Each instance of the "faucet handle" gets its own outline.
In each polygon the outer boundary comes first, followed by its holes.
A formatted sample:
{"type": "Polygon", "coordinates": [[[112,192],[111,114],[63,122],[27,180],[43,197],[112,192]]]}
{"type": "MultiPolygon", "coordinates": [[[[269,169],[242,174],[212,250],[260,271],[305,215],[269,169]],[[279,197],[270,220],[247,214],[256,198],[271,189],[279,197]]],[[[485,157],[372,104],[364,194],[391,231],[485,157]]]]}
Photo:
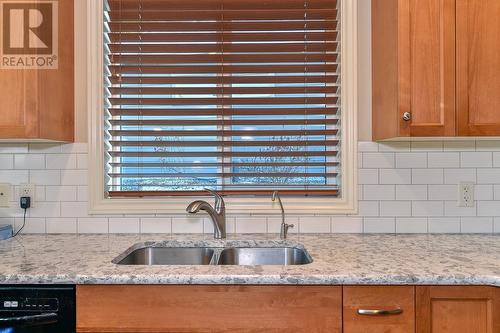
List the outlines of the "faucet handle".
{"type": "Polygon", "coordinates": [[[223,197],[220,194],[213,190],[207,188],[203,189],[208,192],[214,196],[215,198],[215,203],[214,208],[216,212],[220,214],[222,212],[225,210],[225,205],[223,197]]]}

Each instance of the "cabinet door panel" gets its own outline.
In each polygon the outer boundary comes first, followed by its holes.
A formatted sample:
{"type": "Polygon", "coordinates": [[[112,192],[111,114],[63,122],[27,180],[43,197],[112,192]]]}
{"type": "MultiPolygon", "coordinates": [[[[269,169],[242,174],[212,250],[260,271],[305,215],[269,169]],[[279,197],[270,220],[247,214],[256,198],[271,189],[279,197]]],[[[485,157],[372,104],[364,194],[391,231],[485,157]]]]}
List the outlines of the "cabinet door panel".
{"type": "Polygon", "coordinates": [[[499,0],[457,0],[457,110],[459,135],[468,136],[500,136],[500,4],[499,0]]]}
{"type": "Polygon", "coordinates": [[[415,324],[414,299],[414,286],[347,286],[343,288],[343,309],[344,333],[409,333],[414,332],[415,324]],[[363,315],[358,313],[358,310],[394,310],[397,309],[403,311],[399,314],[373,315],[363,315]]]}
{"type": "Polygon", "coordinates": [[[409,34],[407,48],[406,61],[409,67],[408,71],[409,79],[407,84],[403,78],[401,85],[408,84],[407,93],[410,105],[411,121],[401,121],[402,131],[408,131],[410,136],[453,136],[455,132],[455,0],[411,0],[399,2],[401,3],[409,2],[401,7],[408,6],[408,26],[401,31],[409,34]]]}
{"type": "Polygon", "coordinates": [[[334,333],[340,333],[342,321],[341,317],[342,295],[341,287],[329,286],[201,286],[189,285],[183,286],[133,285],[123,286],[77,286],[77,332],[156,332],[187,332],[191,333],[208,332],[244,332],[334,333]]]}
{"type": "Polygon", "coordinates": [[[499,297],[500,293],[498,288],[469,286],[463,287],[433,286],[417,287],[416,299],[417,309],[417,333],[500,333],[500,314],[499,297]]]}

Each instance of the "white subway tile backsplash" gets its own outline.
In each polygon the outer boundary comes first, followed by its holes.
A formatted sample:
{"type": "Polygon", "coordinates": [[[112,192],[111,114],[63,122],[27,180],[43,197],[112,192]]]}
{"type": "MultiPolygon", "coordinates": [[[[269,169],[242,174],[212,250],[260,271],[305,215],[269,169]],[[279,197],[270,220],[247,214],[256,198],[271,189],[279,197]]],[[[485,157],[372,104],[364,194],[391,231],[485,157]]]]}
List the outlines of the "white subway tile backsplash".
{"type": "Polygon", "coordinates": [[[139,218],[109,218],[109,233],[139,233],[140,231],[140,223],[139,218]]]}
{"type": "Polygon", "coordinates": [[[396,233],[427,233],[428,231],[427,218],[414,218],[396,217],[396,233]]]}
{"type": "MultiPolygon", "coordinates": [[[[358,155],[359,165],[358,174],[359,210],[358,214],[346,216],[307,216],[287,215],[287,222],[297,225],[290,233],[394,232],[399,233],[454,232],[500,232],[500,141],[472,141],[383,142],[360,142],[358,155]],[[468,181],[475,183],[475,207],[457,207],[457,183],[468,181]]],[[[48,232],[95,233],[123,232],[162,233],[213,233],[213,225],[206,216],[114,216],[106,217],[88,215],[88,205],[87,144],[0,144],[0,182],[12,183],[13,197],[9,208],[0,208],[0,223],[13,220],[18,228],[22,210],[18,208],[19,183],[32,183],[36,184],[36,198],[34,207],[28,211],[29,224],[25,232],[44,233],[48,232]]],[[[227,216],[227,233],[279,233],[281,220],[280,215],[266,216],[227,216]]]]}
{"type": "Polygon", "coordinates": [[[446,218],[442,217],[443,218],[428,218],[428,233],[460,233],[460,218],[456,218],[454,217],[450,218],[446,218]]]}
{"type": "Polygon", "coordinates": [[[460,165],[460,153],[456,152],[428,152],[428,168],[458,168],[460,165]]]}
{"type": "Polygon", "coordinates": [[[363,233],[363,219],[360,217],[333,217],[331,223],[332,233],[363,233]]]}
{"type": "Polygon", "coordinates": [[[363,156],[363,168],[395,168],[395,157],[394,153],[364,153],[363,156]]]}
{"type": "Polygon", "coordinates": [[[0,183],[11,183],[9,184],[17,185],[23,183],[27,183],[29,178],[29,171],[25,170],[0,170],[0,183]]]}
{"type": "Polygon", "coordinates": [[[456,200],[454,201],[445,201],[445,216],[476,216],[476,207],[459,207],[457,206],[457,202],[456,200]]]}
{"type": "Polygon", "coordinates": [[[299,217],[299,233],[331,233],[331,222],[330,217],[299,217]]]}
{"type": "Polygon", "coordinates": [[[492,152],[460,152],[461,157],[460,166],[463,168],[485,168],[492,167],[492,152]]]}
{"type": "Polygon", "coordinates": [[[172,218],[172,233],[204,233],[203,218],[198,216],[184,216],[182,217],[176,217],[172,218]]]}
{"type": "Polygon", "coordinates": [[[425,169],[415,168],[417,169],[412,169],[412,184],[442,184],[443,182],[443,169],[425,169]]]}
{"type": "MultiPolygon", "coordinates": [[[[30,218],[26,218],[26,222],[24,227],[20,233],[21,234],[42,234],[46,233],[46,227],[45,218],[34,218],[28,217],[30,218]]],[[[15,232],[19,231],[21,228],[23,224],[23,218],[16,218],[15,221],[15,232]]]]}
{"type": "Polygon", "coordinates": [[[236,220],[235,225],[236,229],[236,233],[267,233],[267,217],[242,217],[237,219],[236,220]]]}
{"type": "Polygon", "coordinates": [[[457,193],[458,189],[458,185],[429,185],[428,188],[428,199],[431,200],[457,200],[458,195],[457,193]]]}
{"type": "Polygon", "coordinates": [[[500,202],[498,201],[481,201],[477,202],[477,216],[500,216],[500,202]]]}
{"type": "Polygon", "coordinates": [[[34,184],[41,185],[60,185],[61,181],[61,171],[59,170],[31,170],[30,173],[29,182],[34,184]]]}
{"type": "Polygon", "coordinates": [[[47,154],[46,159],[46,169],[75,169],[77,164],[76,163],[76,155],[72,154],[47,154]]]}
{"type": "Polygon", "coordinates": [[[379,216],[379,201],[359,201],[358,206],[358,212],[359,216],[379,216]]]}
{"type": "Polygon", "coordinates": [[[428,185],[396,185],[396,200],[427,200],[427,192],[428,185]]]}
{"type": "Polygon", "coordinates": [[[30,208],[28,212],[28,213],[30,217],[57,217],[61,216],[61,203],[59,202],[36,202],[34,207],[30,208]]]}
{"type": "Polygon", "coordinates": [[[8,154],[0,154],[0,169],[13,169],[14,165],[14,155],[8,154]]]}
{"type": "Polygon", "coordinates": [[[411,184],[411,169],[380,169],[380,184],[411,184]]]}
{"type": "Polygon", "coordinates": [[[395,200],[395,185],[363,185],[363,200],[395,200]]]}
{"type": "Polygon", "coordinates": [[[457,169],[445,169],[444,172],[444,183],[447,184],[458,184],[461,182],[476,182],[476,169],[472,169],[461,168],[457,169]]]}
{"type": "Polygon", "coordinates": [[[490,168],[486,169],[477,169],[477,183],[480,184],[500,184],[500,168],[490,168]]]}
{"type": "Polygon", "coordinates": [[[500,200],[500,194],[499,192],[499,196],[494,199],[494,186],[489,184],[476,184],[475,187],[474,196],[476,201],[487,200],[500,200]]]}
{"type": "Polygon", "coordinates": [[[85,218],[77,218],[78,233],[84,234],[101,233],[109,233],[108,224],[108,218],[91,217],[85,218]]]}
{"type": "Polygon", "coordinates": [[[172,233],[172,225],[171,218],[165,217],[159,217],[155,218],[140,218],[141,228],[141,233],[172,233]]]}
{"type": "Polygon", "coordinates": [[[14,168],[17,169],[45,169],[45,156],[47,155],[41,154],[18,154],[14,155],[14,168]]]}
{"type": "Polygon", "coordinates": [[[369,184],[378,184],[379,182],[379,169],[359,169],[358,172],[358,182],[360,185],[369,184]]]}
{"type": "Polygon", "coordinates": [[[380,216],[411,216],[411,201],[381,201],[380,204],[380,216]]]}
{"type": "Polygon", "coordinates": [[[396,229],[395,228],[395,218],[365,218],[364,221],[364,230],[363,228],[364,233],[395,233],[396,229]]]}
{"type": "Polygon", "coordinates": [[[46,221],[46,232],[49,233],[56,234],[67,233],[77,233],[77,219],[75,218],[47,218],[46,221]]]}
{"type": "Polygon", "coordinates": [[[46,186],[45,189],[45,196],[46,196],[45,200],[48,201],[76,201],[77,197],[77,187],[75,186],[46,186]]]}
{"type": "Polygon", "coordinates": [[[489,217],[461,217],[461,233],[493,233],[493,218],[489,217]]]}
{"type": "Polygon", "coordinates": [[[415,152],[410,153],[400,153],[396,154],[395,159],[396,168],[427,168],[427,160],[428,158],[427,153],[415,152]]]}
{"type": "Polygon", "coordinates": [[[61,202],[61,216],[64,217],[87,217],[88,215],[88,206],[87,202],[61,202]]]}
{"type": "Polygon", "coordinates": [[[422,217],[439,216],[443,216],[444,212],[444,205],[443,201],[412,201],[412,215],[422,217]]]}
{"type": "Polygon", "coordinates": [[[1,145],[0,143],[0,154],[18,154],[27,153],[28,151],[28,144],[27,144],[2,143],[1,145]]]}
{"type": "Polygon", "coordinates": [[[61,184],[64,185],[87,185],[88,183],[87,170],[65,170],[61,172],[61,184]]]}

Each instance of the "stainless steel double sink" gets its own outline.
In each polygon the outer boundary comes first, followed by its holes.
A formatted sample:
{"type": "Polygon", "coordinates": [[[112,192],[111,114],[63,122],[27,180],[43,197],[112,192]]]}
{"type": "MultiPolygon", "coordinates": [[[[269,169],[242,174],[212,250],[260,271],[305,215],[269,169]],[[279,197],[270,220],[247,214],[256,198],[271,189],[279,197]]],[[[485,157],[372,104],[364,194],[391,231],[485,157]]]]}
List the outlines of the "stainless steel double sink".
{"type": "Polygon", "coordinates": [[[127,255],[127,251],[113,260],[114,263],[120,265],[302,265],[311,263],[312,259],[306,250],[302,248],[289,246],[279,247],[229,247],[225,248],[211,247],[175,247],[145,246],[134,249],[127,255]]]}

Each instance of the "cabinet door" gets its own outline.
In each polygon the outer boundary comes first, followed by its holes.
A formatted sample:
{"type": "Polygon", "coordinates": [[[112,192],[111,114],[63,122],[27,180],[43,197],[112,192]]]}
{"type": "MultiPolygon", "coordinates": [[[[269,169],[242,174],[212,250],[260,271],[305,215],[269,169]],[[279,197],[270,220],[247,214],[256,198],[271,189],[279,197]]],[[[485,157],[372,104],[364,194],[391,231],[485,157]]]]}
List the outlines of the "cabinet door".
{"type": "Polygon", "coordinates": [[[417,333],[500,333],[500,289],[491,287],[467,286],[422,286],[417,288],[416,296],[417,316],[416,323],[417,333]]]}
{"type": "Polygon", "coordinates": [[[236,333],[240,332],[325,333],[341,333],[342,293],[341,287],[329,286],[206,286],[186,285],[182,286],[136,285],[114,286],[77,286],[77,332],[156,332],[187,332],[191,333],[204,332],[227,332],[236,333]]]}
{"type": "Polygon", "coordinates": [[[459,135],[468,136],[500,136],[500,0],[457,0],[457,103],[458,129],[459,135]]]}
{"type": "Polygon", "coordinates": [[[414,286],[349,286],[343,288],[343,311],[344,333],[409,333],[414,332],[415,324],[414,299],[414,286]]]}
{"type": "Polygon", "coordinates": [[[401,59],[400,70],[401,74],[400,83],[402,87],[400,98],[402,107],[400,111],[400,131],[403,136],[455,136],[455,0],[399,0],[400,10],[400,49],[401,59]],[[403,119],[404,112],[410,112],[411,116],[410,120],[403,119]]]}

